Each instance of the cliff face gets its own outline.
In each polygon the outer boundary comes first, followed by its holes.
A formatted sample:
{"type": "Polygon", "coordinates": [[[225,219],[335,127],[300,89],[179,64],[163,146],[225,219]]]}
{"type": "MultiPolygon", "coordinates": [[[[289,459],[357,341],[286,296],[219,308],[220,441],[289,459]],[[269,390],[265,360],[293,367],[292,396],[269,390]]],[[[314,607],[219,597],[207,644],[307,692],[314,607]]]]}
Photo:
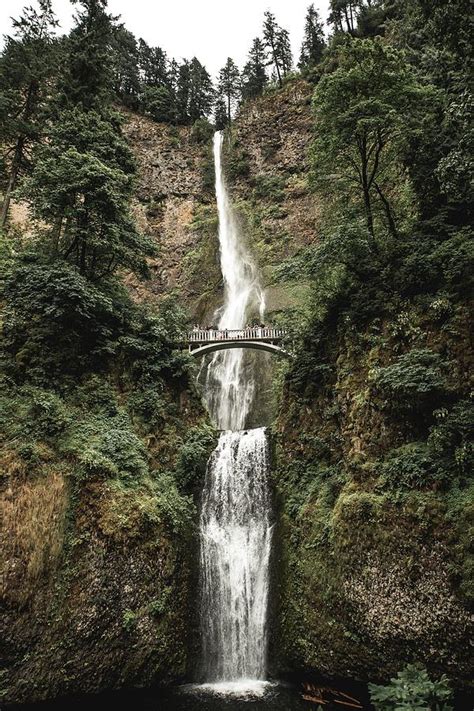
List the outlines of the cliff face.
{"type": "Polygon", "coordinates": [[[81,383],[73,397],[60,397],[40,388],[19,387],[9,394],[17,409],[14,416],[7,408],[4,426],[8,440],[2,451],[0,491],[0,594],[3,612],[0,618],[1,696],[3,703],[21,703],[65,695],[177,680],[189,672],[194,623],[195,530],[197,510],[192,495],[200,490],[207,459],[215,443],[200,405],[185,379],[170,379],[148,405],[145,420],[141,420],[138,388],[112,376],[107,383],[95,375],[81,383]],[[158,408],[158,417],[152,421],[150,406],[158,408]]]}
{"type": "Polygon", "coordinates": [[[283,545],[280,563],[280,632],[275,643],[280,664],[285,668],[313,668],[326,674],[370,679],[391,677],[409,660],[422,660],[434,675],[445,673],[460,685],[471,680],[471,663],[466,653],[472,633],[472,618],[469,611],[473,593],[469,561],[469,540],[472,529],[472,491],[469,487],[469,468],[461,462],[469,447],[465,424],[473,415],[465,376],[469,368],[469,335],[463,324],[469,310],[462,308],[442,334],[428,314],[412,309],[409,323],[418,329],[419,345],[429,343],[459,365],[450,375],[447,389],[460,395],[458,405],[439,412],[426,423],[415,405],[404,410],[383,397],[375,385],[374,372],[384,363],[396,361],[405,334],[392,330],[392,335],[382,331],[391,327],[378,321],[361,334],[338,332],[325,356],[318,354],[329,372],[324,382],[315,366],[313,388],[287,387],[275,430],[275,486],[279,496],[283,545]],[[451,483],[450,475],[440,476],[431,455],[433,446],[445,447],[444,456],[459,460],[460,480],[451,483]]]}
{"type": "MultiPolygon", "coordinates": [[[[195,404],[183,392],[176,402],[176,418],[148,439],[149,455],[161,459],[161,467],[137,477],[128,485],[121,476],[112,480],[91,474],[83,481],[74,461],[58,457],[54,452],[42,452],[42,460],[28,466],[16,453],[5,451],[4,471],[7,476],[0,503],[1,536],[2,656],[3,662],[2,701],[21,702],[78,692],[93,692],[133,684],[142,685],[179,678],[186,673],[194,610],[191,601],[195,508],[191,497],[177,490],[171,472],[185,458],[188,474],[196,465],[196,455],[188,451],[201,416],[195,404]]],[[[203,449],[198,448],[199,472],[203,473],[211,439],[203,449]]]]}
{"type": "MultiPolygon", "coordinates": [[[[466,464],[468,452],[462,434],[468,425],[469,404],[467,375],[470,366],[467,304],[405,299],[358,328],[349,322],[333,324],[323,346],[304,342],[296,364],[277,367],[276,389],[280,408],[273,429],[275,463],[273,475],[279,524],[275,620],[272,655],[275,671],[313,669],[329,674],[375,679],[396,673],[409,658],[426,660],[429,668],[463,682],[469,677],[467,646],[469,634],[468,600],[473,596],[466,556],[470,538],[466,464]],[[442,394],[443,407],[426,421],[413,404],[397,410],[377,384],[377,373],[413,349],[437,353],[450,367],[439,366],[434,395],[442,394]],[[432,448],[437,449],[462,472],[455,485],[432,476],[432,448]]],[[[106,379],[82,384],[85,401],[73,404],[73,424],[88,412],[94,417],[80,436],[71,429],[71,442],[62,445],[61,407],[38,392],[27,394],[34,407],[17,405],[26,423],[37,422],[47,429],[31,443],[26,425],[27,441],[5,450],[0,511],[3,615],[0,636],[6,671],[2,679],[5,700],[19,702],[69,693],[176,679],[187,673],[194,604],[193,577],[195,505],[190,497],[199,489],[212,438],[203,428],[204,416],[188,382],[170,380],[139,403],[132,384],[111,370],[106,379]],[[78,456],[104,427],[99,460],[91,462],[78,456]],[[131,418],[132,439],[118,416],[141,411],[131,418]]],[[[298,80],[245,106],[226,136],[225,163],[237,215],[263,275],[270,321],[291,319],[295,310],[309,312],[313,284],[280,268],[320,239],[321,207],[307,182],[313,127],[310,105],[311,86],[298,80]]],[[[206,324],[221,301],[222,287],[219,265],[211,144],[188,128],[173,128],[127,113],[124,129],[139,164],[135,208],[139,225],[156,240],[160,255],[151,263],[152,279],[145,285],[126,279],[135,300],[158,304],[173,291],[193,319],[206,324]]],[[[269,398],[263,377],[258,384],[260,402],[269,398]]]]}
{"type": "Polygon", "coordinates": [[[262,97],[245,105],[227,135],[226,152],[226,168],[236,211],[251,248],[258,261],[267,295],[267,309],[272,319],[276,312],[304,307],[309,286],[301,281],[282,281],[278,273],[278,268],[283,260],[293,256],[306,246],[317,241],[319,225],[319,205],[310,192],[308,182],[309,154],[313,132],[311,109],[311,86],[304,81],[300,80],[288,84],[279,92],[262,97]]]}
{"type": "MultiPolygon", "coordinates": [[[[469,492],[469,445],[466,425],[471,416],[468,373],[473,364],[469,330],[469,305],[464,296],[400,297],[395,284],[382,297],[376,315],[357,322],[349,314],[308,335],[288,371],[274,427],[274,479],[280,521],[278,633],[273,638],[275,673],[284,669],[315,669],[325,674],[373,679],[389,677],[411,660],[423,660],[434,674],[444,673],[463,684],[471,678],[467,650],[472,623],[468,610],[473,595],[469,561],[469,521],[472,514],[472,496],[469,492]]],[[[265,280],[270,318],[291,319],[293,310],[311,313],[313,284],[301,281],[301,270],[291,268],[305,247],[319,243],[322,220],[320,205],[308,182],[311,145],[315,130],[310,107],[311,87],[298,80],[246,106],[235,121],[227,145],[227,172],[238,213],[265,280]]],[[[366,301],[379,298],[376,291],[366,301]]]]}
{"type": "Polygon", "coordinates": [[[135,212],[141,230],[152,237],[158,246],[158,256],[150,262],[151,280],[145,284],[136,284],[131,278],[127,284],[141,298],[157,303],[165,294],[175,291],[181,302],[195,319],[202,322],[209,318],[218,304],[221,288],[217,232],[217,214],[214,196],[214,171],[211,138],[199,139],[190,127],[171,127],[134,114],[126,114],[124,131],[137,160],[137,182],[135,212]]]}

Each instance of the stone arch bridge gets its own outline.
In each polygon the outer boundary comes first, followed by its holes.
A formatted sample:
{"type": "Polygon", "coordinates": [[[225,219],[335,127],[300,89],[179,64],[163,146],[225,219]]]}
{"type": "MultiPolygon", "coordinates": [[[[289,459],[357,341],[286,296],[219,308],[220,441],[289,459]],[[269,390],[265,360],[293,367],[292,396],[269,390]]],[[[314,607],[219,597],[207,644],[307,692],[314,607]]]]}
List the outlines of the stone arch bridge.
{"type": "Polygon", "coordinates": [[[221,330],[213,329],[196,329],[187,334],[185,344],[192,356],[197,358],[217,351],[235,348],[245,348],[266,351],[284,357],[291,358],[292,354],[281,345],[287,333],[282,329],[262,327],[252,327],[239,330],[235,329],[230,330],[226,329],[221,330]]]}

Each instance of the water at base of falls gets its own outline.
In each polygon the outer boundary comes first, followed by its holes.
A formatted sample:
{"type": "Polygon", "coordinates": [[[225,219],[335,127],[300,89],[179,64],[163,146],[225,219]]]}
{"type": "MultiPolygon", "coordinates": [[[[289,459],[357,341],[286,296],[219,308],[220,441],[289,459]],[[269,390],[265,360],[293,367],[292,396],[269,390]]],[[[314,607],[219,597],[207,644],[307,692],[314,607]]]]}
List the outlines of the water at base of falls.
{"type": "Polygon", "coordinates": [[[255,685],[255,680],[264,680],[266,671],[268,574],[271,540],[270,504],[267,478],[268,466],[268,449],[264,428],[243,432],[226,432],[221,434],[218,445],[209,462],[200,518],[201,552],[201,611],[202,665],[206,682],[233,682],[235,688],[255,685]]]}

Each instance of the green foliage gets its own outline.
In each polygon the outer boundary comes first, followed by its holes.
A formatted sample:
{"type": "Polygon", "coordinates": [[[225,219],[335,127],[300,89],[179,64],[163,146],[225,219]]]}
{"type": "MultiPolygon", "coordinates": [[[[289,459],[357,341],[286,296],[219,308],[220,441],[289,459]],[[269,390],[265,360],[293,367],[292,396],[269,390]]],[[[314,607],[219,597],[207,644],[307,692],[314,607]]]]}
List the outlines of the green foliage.
{"type": "Polygon", "coordinates": [[[452,475],[470,475],[474,467],[474,403],[472,399],[461,399],[450,409],[442,408],[434,412],[436,420],[430,431],[428,442],[430,451],[437,461],[439,466],[452,475]]]}
{"type": "Polygon", "coordinates": [[[37,148],[35,169],[23,188],[24,196],[31,206],[35,216],[47,223],[46,237],[52,254],[73,263],[82,274],[95,281],[115,272],[119,267],[124,267],[143,276],[147,274],[146,256],[154,253],[153,242],[138,233],[129,207],[132,192],[134,166],[130,150],[121,135],[118,116],[112,112],[84,111],[80,106],[62,112],[58,121],[52,126],[46,143],[37,148]]]}
{"type": "Polygon", "coordinates": [[[132,632],[136,628],[137,622],[137,617],[138,617],[137,613],[129,609],[124,611],[122,619],[124,628],[128,633],[132,632]]]}
{"type": "Polygon", "coordinates": [[[445,675],[433,682],[424,667],[419,665],[409,664],[404,670],[398,673],[396,678],[392,678],[390,685],[386,686],[369,685],[371,700],[377,711],[396,711],[406,709],[406,711],[451,711],[453,707],[449,703],[452,697],[449,681],[445,675]]]}
{"type": "Polygon", "coordinates": [[[282,86],[284,77],[291,71],[293,62],[290,39],[288,31],[278,25],[275,16],[268,10],[264,13],[263,38],[268,53],[269,59],[268,64],[272,65],[274,69],[274,73],[280,87],[282,86]]]}
{"type": "Polygon", "coordinates": [[[118,413],[115,417],[103,416],[90,417],[83,421],[79,422],[70,429],[67,439],[61,447],[61,451],[68,457],[73,456],[78,464],[78,475],[83,477],[98,475],[108,477],[116,477],[130,481],[136,480],[145,475],[148,470],[146,458],[146,452],[143,442],[131,430],[130,423],[125,413],[118,413]]]}
{"type": "Polygon", "coordinates": [[[314,93],[313,104],[317,125],[317,136],[313,149],[313,183],[324,192],[341,192],[345,195],[354,185],[358,186],[358,200],[365,216],[369,233],[374,236],[374,209],[381,210],[390,232],[394,238],[397,231],[393,210],[385,183],[388,174],[395,166],[410,136],[416,136],[422,129],[423,123],[428,121],[436,103],[436,93],[431,88],[422,85],[405,61],[402,53],[375,38],[375,40],[354,40],[343,43],[335,52],[335,69],[323,75],[314,93]]]}
{"type": "Polygon", "coordinates": [[[435,398],[439,398],[446,390],[447,386],[445,377],[443,373],[444,364],[439,354],[429,349],[412,349],[411,351],[398,357],[392,365],[378,368],[373,372],[373,380],[376,386],[386,397],[395,399],[397,403],[408,407],[419,408],[435,398]]]}
{"type": "Polygon", "coordinates": [[[254,195],[259,199],[266,200],[270,200],[273,202],[280,202],[284,200],[285,195],[284,190],[287,181],[284,176],[271,174],[262,174],[257,176],[256,177],[254,183],[254,195]]]}
{"type": "Polygon", "coordinates": [[[305,70],[310,69],[318,64],[322,59],[326,44],[325,42],[324,27],[318,13],[313,4],[308,7],[305,23],[304,34],[301,50],[300,59],[298,65],[300,69],[305,70]]]}
{"type": "Polygon", "coordinates": [[[240,178],[245,178],[249,176],[250,172],[250,163],[248,154],[244,148],[237,147],[233,147],[225,166],[226,174],[231,183],[240,178]]]}
{"type": "Polygon", "coordinates": [[[187,434],[186,440],[182,445],[179,450],[176,469],[176,475],[179,488],[189,490],[202,481],[210,454],[215,444],[215,432],[210,426],[202,426],[191,430],[187,434]]]}
{"type": "Polygon", "coordinates": [[[383,485],[396,491],[414,488],[427,488],[432,486],[442,473],[438,470],[426,444],[421,442],[415,442],[404,445],[396,450],[392,450],[379,469],[382,476],[383,485]]]}
{"type": "Polygon", "coordinates": [[[64,263],[43,264],[37,260],[16,265],[6,284],[5,291],[6,303],[4,317],[4,348],[13,359],[8,368],[26,368],[30,379],[54,376],[56,372],[76,372],[93,359],[110,351],[110,340],[112,332],[118,327],[120,316],[120,301],[114,303],[112,299],[118,292],[112,288],[107,291],[99,289],[78,273],[74,267],[64,263]]]}
{"type": "Polygon", "coordinates": [[[253,40],[251,48],[248,56],[248,60],[244,67],[242,74],[242,94],[244,99],[250,98],[254,98],[262,94],[268,82],[268,78],[266,72],[266,56],[265,47],[261,39],[257,37],[253,40]]]}
{"type": "Polygon", "coordinates": [[[196,121],[193,125],[191,132],[191,137],[194,143],[201,144],[208,144],[211,140],[214,133],[214,128],[210,122],[205,118],[201,118],[196,121]]]}
{"type": "Polygon", "coordinates": [[[172,122],[174,115],[174,110],[172,94],[166,86],[145,86],[141,96],[141,101],[143,112],[157,122],[172,122]]]}
{"type": "Polygon", "coordinates": [[[110,103],[112,96],[112,63],[111,61],[115,19],[106,12],[107,0],[74,0],[79,9],[75,17],[75,25],[67,39],[67,51],[60,83],[60,99],[62,103],[71,106],[80,106],[87,111],[93,109],[100,111],[102,107],[110,103]]]}
{"type": "Polygon", "coordinates": [[[14,37],[6,37],[5,47],[0,57],[0,143],[2,150],[2,156],[0,160],[0,189],[3,193],[0,215],[0,228],[4,227],[8,217],[8,212],[12,193],[24,177],[31,169],[31,150],[43,131],[47,114],[50,91],[49,87],[55,74],[58,50],[58,44],[53,38],[53,32],[57,25],[50,0],[40,0],[38,11],[32,7],[25,8],[19,20],[13,20],[14,37]]]}
{"type": "Polygon", "coordinates": [[[232,118],[232,113],[236,106],[237,101],[240,96],[241,90],[240,72],[234,61],[229,57],[225,65],[220,71],[218,79],[218,96],[222,98],[226,104],[226,123],[230,125],[232,118]]]}

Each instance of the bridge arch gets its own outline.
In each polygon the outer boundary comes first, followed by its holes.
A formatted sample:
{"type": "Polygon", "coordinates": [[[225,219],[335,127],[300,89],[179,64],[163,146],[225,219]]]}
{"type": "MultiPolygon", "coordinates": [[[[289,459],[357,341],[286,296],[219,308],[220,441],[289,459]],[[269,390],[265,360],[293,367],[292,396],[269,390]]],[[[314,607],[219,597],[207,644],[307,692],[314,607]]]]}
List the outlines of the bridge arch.
{"type": "Polygon", "coordinates": [[[275,344],[263,341],[245,340],[229,340],[206,343],[195,348],[190,348],[190,354],[195,357],[199,357],[222,350],[237,348],[242,348],[258,350],[269,352],[275,355],[287,358],[291,358],[293,355],[281,347],[275,344]]]}

